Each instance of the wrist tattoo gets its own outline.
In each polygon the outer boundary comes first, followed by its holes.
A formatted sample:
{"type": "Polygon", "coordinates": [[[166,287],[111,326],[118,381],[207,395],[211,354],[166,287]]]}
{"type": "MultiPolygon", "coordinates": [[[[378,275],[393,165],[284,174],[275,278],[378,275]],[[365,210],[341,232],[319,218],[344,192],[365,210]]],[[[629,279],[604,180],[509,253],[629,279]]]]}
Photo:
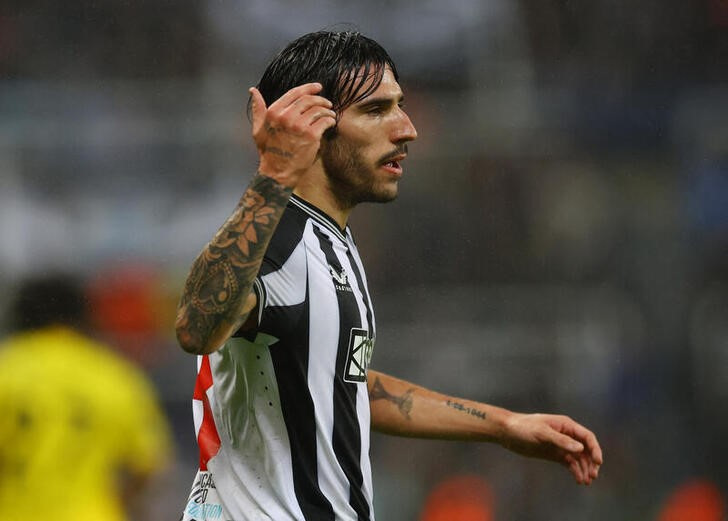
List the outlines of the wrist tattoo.
{"type": "Polygon", "coordinates": [[[461,403],[450,400],[447,400],[446,403],[447,406],[484,420],[486,419],[486,413],[475,408],[469,407],[461,403]]]}
{"type": "Polygon", "coordinates": [[[251,182],[233,213],[194,262],[187,280],[179,307],[180,312],[184,311],[182,328],[193,345],[202,345],[211,332],[224,320],[235,322],[253,283],[269,241],[293,190],[278,183],[272,178],[257,174],[251,182]]]}
{"type": "Polygon", "coordinates": [[[400,412],[405,418],[410,419],[410,415],[413,405],[413,396],[414,388],[408,389],[402,396],[396,396],[386,391],[379,377],[377,377],[369,394],[370,400],[373,401],[383,399],[392,403],[395,404],[400,412]]]}

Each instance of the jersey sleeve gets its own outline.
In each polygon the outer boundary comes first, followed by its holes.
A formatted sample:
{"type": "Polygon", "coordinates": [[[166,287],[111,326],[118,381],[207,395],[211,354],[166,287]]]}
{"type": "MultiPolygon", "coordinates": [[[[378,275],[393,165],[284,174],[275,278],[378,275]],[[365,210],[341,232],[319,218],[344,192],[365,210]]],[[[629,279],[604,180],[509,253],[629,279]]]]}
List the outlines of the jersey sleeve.
{"type": "Polygon", "coordinates": [[[260,324],[267,310],[272,307],[279,307],[294,306],[305,301],[307,280],[307,263],[306,246],[302,235],[297,240],[287,243],[283,255],[280,247],[269,248],[258,275],[254,283],[254,288],[258,301],[258,324],[260,324]]]}

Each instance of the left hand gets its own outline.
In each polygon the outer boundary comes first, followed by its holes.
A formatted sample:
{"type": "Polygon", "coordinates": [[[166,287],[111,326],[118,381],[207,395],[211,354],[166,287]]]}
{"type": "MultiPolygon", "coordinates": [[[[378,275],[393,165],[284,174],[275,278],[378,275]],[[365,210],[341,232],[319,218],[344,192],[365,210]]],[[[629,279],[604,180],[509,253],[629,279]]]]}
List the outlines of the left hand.
{"type": "Polygon", "coordinates": [[[503,446],[521,455],[554,461],[565,465],[570,471],[577,483],[587,485],[597,478],[603,460],[601,448],[594,433],[566,416],[542,414],[522,414],[514,413],[506,422],[503,446]]]}

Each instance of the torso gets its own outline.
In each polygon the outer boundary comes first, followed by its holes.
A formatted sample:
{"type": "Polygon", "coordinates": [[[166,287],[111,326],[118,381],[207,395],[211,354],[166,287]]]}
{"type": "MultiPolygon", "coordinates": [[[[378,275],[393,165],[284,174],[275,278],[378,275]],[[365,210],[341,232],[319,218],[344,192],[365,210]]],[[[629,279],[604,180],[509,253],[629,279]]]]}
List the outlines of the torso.
{"type": "Polygon", "coordinates": [[[201,470],[184,519],[206,519],[202,515],[216,513],[214,495],[220,499],[221,519],[373,520],[371,472],[369,462],[369,409],[366,376],[375,336],[375,322],[363,267],[349,229],[341,230],[321,211],[294,196],[274,235],[255,285],[259,304],[258,328],[233,338],[217,352],[201,358],[196,397],[196,426],[201,448],[201,470]]]}

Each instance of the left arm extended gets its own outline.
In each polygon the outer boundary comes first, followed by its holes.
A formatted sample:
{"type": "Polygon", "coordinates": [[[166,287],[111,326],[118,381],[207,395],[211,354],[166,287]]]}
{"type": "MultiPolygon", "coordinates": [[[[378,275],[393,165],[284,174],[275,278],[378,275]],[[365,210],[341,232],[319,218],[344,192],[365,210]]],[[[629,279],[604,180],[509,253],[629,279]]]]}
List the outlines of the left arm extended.
{"type": "Polygon", "coordinates": [[[566,416],[542,414],[521,414],[491,405],[441,394],[379,372],[370,370],[368,377],[368,386],[373,430],[389,434],[411,437],[495,442],[519,454],[558,462],[568,467],[577,483],[590,484],[598,475],[599,468],[602,463],[602,452],[596,437],[592,432],[566,416]]]}

